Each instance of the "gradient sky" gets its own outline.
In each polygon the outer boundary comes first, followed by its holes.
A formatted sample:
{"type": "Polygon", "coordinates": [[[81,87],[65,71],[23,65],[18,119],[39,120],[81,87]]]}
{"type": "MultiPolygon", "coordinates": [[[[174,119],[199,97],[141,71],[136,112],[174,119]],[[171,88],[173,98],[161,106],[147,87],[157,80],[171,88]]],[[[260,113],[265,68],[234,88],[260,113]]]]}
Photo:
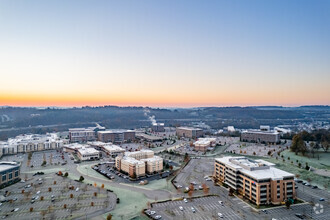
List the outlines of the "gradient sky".
{"type": "Polygon", "coordinates": [[[0,105],[38,106],[131,105],[170,107],[252,105],[281,105],[288,106],[316,104],[330,105],[330,1],[281,0],[179,1],[172,0],[164,1],[84,1],[78,0],[34,1],[0,0],[0,105]]]}

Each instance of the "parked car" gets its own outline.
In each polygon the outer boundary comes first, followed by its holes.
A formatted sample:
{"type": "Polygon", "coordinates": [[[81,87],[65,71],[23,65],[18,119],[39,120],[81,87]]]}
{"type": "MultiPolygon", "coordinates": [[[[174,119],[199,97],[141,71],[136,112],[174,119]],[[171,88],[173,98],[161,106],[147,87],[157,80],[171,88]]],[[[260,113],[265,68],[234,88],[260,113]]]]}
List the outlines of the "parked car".
{"type": "Polygon", "coordinates": [[[182,206],[179,206],[179,208],[182,212],[184,210],[182,206]]]}
{"type": "Polygon", "coordinates": [[[325,201],[325,199],[324,198],[320,198],[319,201],[325,201]]]}
{"type": "Polygon", "coordinates": [[[223,214],[222,213],[218,213],[218,216],[221,218],[223,218],[223,214]]]}
{"type": "Polygon", "coordinates": [[[185,198],[184,197],[184,202],[187,203],[189,201],[185,198]]]}
{"type": "Polygon", "coordinates": [[[162,218],[161,215],[158,215],[153,218],[155,219],[161,219],[162,218]]]}
{"type": "Polygon", "coordinates": [[[196,211],[194,207],[191,207],[192,212],[195,213],[196,211]]]}

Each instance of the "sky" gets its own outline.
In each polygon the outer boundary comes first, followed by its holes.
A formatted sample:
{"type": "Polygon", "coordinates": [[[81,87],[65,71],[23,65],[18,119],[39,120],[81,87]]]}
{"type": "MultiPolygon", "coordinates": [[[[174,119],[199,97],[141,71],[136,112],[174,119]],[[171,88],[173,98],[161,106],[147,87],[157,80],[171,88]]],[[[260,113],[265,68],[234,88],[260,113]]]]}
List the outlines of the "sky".
{"type": "Polygon", "coordinates": [[[253,0],[177,1],[171,0],[161,1],[147,0],[135,1],[88,1],[76,0],[36,1],[0,0],[0,105],[23,106],[95,106],[104,105],[170,107],[275,105],[291,106],[308,105],[330,105],[330,1],[324,0],[253,0]]]}

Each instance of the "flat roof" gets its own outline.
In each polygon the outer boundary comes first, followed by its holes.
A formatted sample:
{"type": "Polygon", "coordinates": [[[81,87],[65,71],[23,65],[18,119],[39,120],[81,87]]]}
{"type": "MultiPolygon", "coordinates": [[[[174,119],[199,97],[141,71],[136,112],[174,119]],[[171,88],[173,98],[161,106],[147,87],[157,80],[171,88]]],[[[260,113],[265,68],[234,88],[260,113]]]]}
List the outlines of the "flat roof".
{"type": "Polygon", "coordinates": [[[0,172],[4,171],[17,167],[19,167],[19,164],[15,162],[11,162],[3,161],[1,162],[0,163],[0,172]]]}
{"type": "Polygon", "coordinates": [[[77,150],[82,154],[94,154],[99,153],[99,151],[93,148],[89,147],[88,148],[84,147],[85,148],[81,148],[77,150]]]}
{"type": "Polygon", "coordinates": [[[191,127],[177,127],[177,129],[191,130],[195,130],[202,131],[203,129],[191,127]]]}
{"type": "Polygon", "coordinates": [[[217,158],[214,160],[224,163],[225,165],[230,167],[236,170],[238,170],[242,173],[247,175],[258,180],[264,179],[268,179],[277,180],[282,179],[285,177],[294,177],[294,174],[284,171],[274,167],[275,164],[262,160],[252,160],[245,157],[235,157],[227,156],[229,157],[217,158]],[[251,170],[244,168],[244,166],[252,168],[257,168],[255,169],[251,169],[251,170]],[[258,169],[258,168],[262,168],[263,169],[258,169]],[[234,163],[237,162],[239,163],[234,163]]]}
{"type": "Polygon", "coordinates": [[[109,151],[124,151],[126,150],[116,145],[108,145],[110,144],[102,146],[103,148],[109,151]]]}
{"type": "Polygon", "coordinates": [[[154,156],[154,157],[143,159],[140,160],[142,161],[153,162],[163,160],[162,158],[158,156],[154,156]]]}
{"type": "Polygon", "coordinates": [[[272,134],[274,135],[277,134],[275,135],[280,134],[276,131],[267,131],[253,130],[244,130],[246,131],[242,131],[242,133],[246,133],[261,134],[272,134]]]}
{"type": "Polygon", "coordinates": [[[116,129],[114,130],[107,130],[103,131],[99,131],[97,132],[103,134],[110,133],[116,133],[131,132],[136,132],[134,130],[130,130],[120,129],[116,129]]]}

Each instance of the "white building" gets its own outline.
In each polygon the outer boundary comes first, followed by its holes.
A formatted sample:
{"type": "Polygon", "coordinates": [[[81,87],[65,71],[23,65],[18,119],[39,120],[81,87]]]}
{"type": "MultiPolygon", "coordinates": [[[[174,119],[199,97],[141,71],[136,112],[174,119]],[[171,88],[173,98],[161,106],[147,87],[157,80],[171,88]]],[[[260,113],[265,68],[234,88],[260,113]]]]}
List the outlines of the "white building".
{"type": "Polygon", "coordinates": [[[121,154],[125,153],[125,149],[122,148],[116,145],[110,144],[105,145],[101,146],[101,149],[108,154],[113,157],[118,156],[120,154],[121,154]]]}
{"type": "Polygon", "coordinates": [[[87,147],[88,148],[84,147],[77,150],[77,155],[81,161],[91,160],[95,160],[99,159],[100,155],[100,152],[97,150],[93,148],[87,147]]]}
{"type": "Polygon", "coordinates": [[[199,138],[196,142],[192,143],[194,144],[194,147],[195,151],[200,151],[205,152],[210,148],[215,146],[216,144],[216,140],[218,139],[214,138],[199,138]]]}
{"type": "Polygon", "coordinates": [[[62,148],[63,146],[67,141],[63,139],[60,139],[56,133],[48,133],[44,135],[37,134],[33,134],[19,135],[14,138],[10,138],[6,141],[4,142],[0,142],[0,155],[12,154],[29,152],[47,150],[62,148]]]}

